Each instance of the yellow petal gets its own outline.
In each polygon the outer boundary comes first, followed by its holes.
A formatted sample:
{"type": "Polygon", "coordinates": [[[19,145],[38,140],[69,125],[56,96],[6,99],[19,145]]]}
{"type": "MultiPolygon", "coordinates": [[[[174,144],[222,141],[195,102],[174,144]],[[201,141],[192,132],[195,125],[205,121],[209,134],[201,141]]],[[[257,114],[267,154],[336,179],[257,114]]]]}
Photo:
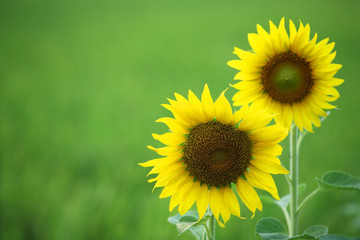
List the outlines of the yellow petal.
{"type": "Polygon", "coordinates": [[[303,49],[298,52],[298,55],[303,58],[306,59],[313,54],[316,49],[315,47],[317,39],[317,33],[315,33],[314,36],[311,41],[308,42],[303,49]]]}
{"type": "Polygon", "coordinates": [[[262,159],[255,159],[250,161],[251,164],[260,170],[264,172],[267,172],[273,174],[287,174],[290,172],[280,165],[271,161],[267,161],[262,159]]]}
{"type": "Polygon", "coordinates": [[[249,34],[248,35],[248,39],[249,43],[256,54],[261,56],[264,58],[268,59],[274,55],[274,53],[270,45],[264,39],[259,37],[257,34],[251,33],[249,34]]]}
{"type": "Polygon", "coordinates": [[[341,64],[328,64],[323,67],[318,67],[314,69],[313,70],[313,74],[323,73],[332,72],[336,72],[343,67],[342,66],[341,64]]]}
{"type": "Polygon", "coordinates": [[[238,73],[237,73],[234,78],[234,80],[241,80],[246,81],[259,80],[259,82],[261,78],[261,74],[259,73],[250,73],[242,71],[238,73]]]}
{"type": "Polygon", "coordinates": [[[302,50],[306,45],[309,41],[310,33],[310,28],[308,24],[307,24],[301,32],[299,30],[299,33],[293,44],[294,48],[294,52],[296,52],[297,53],[302,51],[302,50]]]}
{"type": "Polygon", "coordinates": [[[166,170],[166,171],[174,165],[174,166],[178,164],[183,165],[183,162],[179,161],[181,158],[183,154],[181,153],[179,153],[175,156],[168,156],[162,159],[158,162],[157,163],[154,167],[148,174],[148,175],[152,174],[159,173],[166,170]]]}
{"type": "Polygon", "coordinates": [[[154,177],[156,178],[149,179],[148,182],[151,183],[158,180],[158,177],[154,177]]]}
{"type": "Polygon", "coordinates": [[[173,164],[165,171],[160,172],[156,180],[157,181],[153,189],[160,187],[163,187],[169,183],[172,179],[176,178],[181,175],[185,173],[185,166],[184,166],[181,164],[173,164]]]}
{"type": "Polygon", "coordinates": [[[326,44],[328,40],[327,38],[326,41],[322,42],[320,42],[314,47],[316,48],[312,55],[308,57],[309,61],[314,61],[323,57],[323,56],[327,56],[331,53],[334,48],[335,44],[334,42],[327,44],[326,44]]]}
{"type": "Polygon", "coordinates": [[[151,167],[156,165],[161,159],[162,158],[157,158],[159,159],[155,159],[142,163],[138,163],[140,166],[145,167],[151,167]]]}
{"type": "Polygon", "coordinates": [[[248,134],[250,138],[253,142],[258,143],[262,143],[260,142],[267,143],[277,143],[283,140],[287,135],[287,130],[279,125],[275,124],[267,127],[255,130],[248,134]]]}
{"type": "Polygon", "coordinates": [[[155,148],[151,146],[148,145],[147,147],[151,150],[152,150],[159,154],[159,155],[166,156],[179,152],[183,150],[183,146],[180,145],[168,146],[160,148],[155,148]]]}
{"type": "MultiPolygon", "coordinates": [[[[337,100],[339,96],[340,96],[338,92],[335,88],[330,87],[322,92],[314,91],[312,94],[316,100],[316,104],[317,104],[321,107],[327,109],[326,107],[322,107],[321,104],[321,102],[325,101],[326,102],[331,102],[337,100]]],[[[335,107],[329,104],[329,105],[326,106],[332,106],[331,109],[335,107]]]]}
{"type": "Polygon", "coordinates": [[[270,28],[270,32],[272,43],[272,45],[276,52],[281,52],[283,49],[283,44],[281,36],[277,28],[274,23],[270,20],[269,23],[270,28]]]}
{"type": "Polygon", "coordinates": [[[163,158],[159,158],[148,161],[144,163],[139,163],[140,166],[145,167],[150,167],[155,166],[161,164],[168,163],[170,164],[180,160],[182,158],[183,154],[179,152],[180,153],[173,153],[163,158]]]}
{"type": "Polygon", "coordinates": [[[225,189],[226,188],[223,187],[219,188],[220,202],[220,213],[224,222],[224,226],[229,219],[231,215],[229,207],[227,204],[227,199],[225,199],[224,194],[225,189]]]}
{"type": "Polygon", "coordinates": [[[191,128],[195,123],[193,120],[193,114],[187,109],[189,109],[189,105],[181,102],[177,102],[173,100],[169,99],[168,99],[171,105],[165,104],[163,104],[161,105],[170,111],[171,111],[173,115],[178,122],[184,126],[188,128],[191,128]]]}
{"type": "Polygon", "coordinates": [[[251,165],[247,168],[251,171],[245,171],[245,176],[247,180],[251,185],[255,187],[269,192],[275,199],[280,200],[276,186],[274,181],[271,175],[268,173],[263,172],[251,165]]]}
{"type": "Polygon", "coordinates": [[[209,192],[208,187],[206,184],[202,184],[200,188],[199,194],[198,197],[197,202],[196,202],[199,215],[199,219],[201,219],[205,214],[209,204],[209,192]]]}
{"type": "Polygon", "coordinates": [[[317,82],[319,85],[323,85],[327,86],[334,87],[341,85],[344,81],[343,79],[333,78],[329,79],[325,79],[317,80],[317,82]]]}
{"type": "MultiPolygon", "coordinates": [[[[161,106],[162,106],[168,110],[172,113],[177,122],[186,128],[191,128],[193,123],[194,122],[189,122],[188,120],[184,120],[173,107],[174,106],[172,106],[168,104],[161,104],[161,106]]],[[[169,99],[167,99],[170,101],[173,101],[169,99]]]]}
{"type": "MultiPolygon", "coordinates": [[[[281,165],[281,163],[278,157],[274,156],[274,155],[262,152],[254,152],[254,149],[251,150],[253,150],[253,154],[252,155],[254,159],[254,160],[267,161],[280,165],[281,165]]],[[[277,143],[276,145],[278,145],[277,143]]]]}
{"type": "Polygon", "coordinates": [[[186,103],[189,101],[181,95],[175,92],[174,95],[178,103],[179,102],[186,103]]]}
{"type": "Polygon", "coordinates": [[[190,104],[191,110],[192,110],[194,115],[198,122],[204,123],[209,121],[206,115],[203,110],[204,110],[200,101],[196,96],[190,89],[188,95],[188,96],[190,104]]]}
{"type": "Polygon", "coordinates": [[[216,121],[220,122],[224,124],[228,124],[233,120],[232,117],[232,108],[230,104],[224,95],[225,91],[224,90],[216,101],[214,105],[215,111],[215,115],[216,121]]]}
{"type": "Polygon", "coordinates": [[[210,93],[209,88],[207,84],[205,84],[201,99],[201,101],[204,113],[206,117],[207,121],[212,121],[214,117],[214,105],[213,100],[210,93]]]}
{"type": "Polygon", "coordinates": [[[304,105],[308,104],[312,111],[317,115],[322,117],[326,117],[328,116],[327,113],[316,103],[320,100],[315,96],[313,95],[309,95],[306,100],[306,104],[304,105]]]}
{"type": "Polygon", "coordinates": [[[265,65],[266,63],[266,61],[265,60],[261,58],[257,55],[251,52],[247,51],[245,51],[236,47],[235,48],[233,53],[237,55],[240,59],[244,59],[255,66],[256,66],[260,67],[265,65]]]}
{"type": "Polygon", "coordinates": [[[219,217],[221,206],[221,196],[219,192],[216,187],[211,187],[209,195],[209,200],[210,208],[214,215],[214,216],[221,227],[224,227],[224,224],[220,221],[219,217]]]}
{"type": "Polygon", "coordinates": [[[310,65],[312,69],[321,68],[330,64],[334,59],[336,55],[336,51],[328,55],[326,55],[320,58],[316,59],[312,62],[311,61],[310,65]]]}
{"type": "Polygon", "coordinates": [[[175,96],[177,101],[169,100],[170,103],[173,110],[183,119],[187,122],[191,123],[191,125],[194,125],[196,122],[196,117],[191,110],[190,112],[189,110],[190,106],[190,102],[187,100],[182,96],[180,94],[174,93],[175,96]]]}
{"type": "Polygon", "coordinates": [[[328,43],[329,39],[330,38],[327,38],[322,40],[315,45],[313,50],[309,54],[307,57],[307,61],[311,62],[325,54],[324,53],[328,52],[328,54],[330,53],[332,49],[330,50],[331,46],[333,49],[334,45],[334,42],[333,44],[325,45],[328,43]],[[329,47],[326,47],[327,46],[329,47]],[[325,50],[327,51],[324,51],[325,50]]]}
{"type": "Polygon", "coordinates": [[[234,126],[235,125],[239,123],[245,116],[247,112],[248,106],[249,105],[244,105],[240,108],[241,109],[237,111],[233,114],[233,118],[232,122],[229,123],[234,126]]]}
{"type": "Polygon", "coordinates": [[[259,81],[241,81],[234,84],[230,84],[230,86],[236,89],[241,90],[246,90],[257,89],[261,88],[262,90],[261,82],[259,81]]]}
{"type": "Polygon", "coordinates": [[[198,195],[200,190],[199,182],[194,182],[189,179],[190,181],[190,185],[189,189],[186,190],[188,191],[184,191],[182,201],[180,204],[178,209],[180,214],[181,215],[185,214],[191,207],[194,203],[197,198],[198,195]]]}
{"type": "Polygon", "coordinates": [[[316,115],[310,107],[310,105],[308,104],[304,104],[304,108],[307,108],[307,115],[310,120],[316,127],[320,127],[321,126],[321,122],[319,118],[319,115],[316,115]]]}
{"type": "Polygon", "coordinates": [[[304,30],[304,27],[301,21],[300,20],[300,24],[296,34],[294,38],[292,43],[290,45],[291,50],[296,53],[297,53],[298,43],[298,39],[301,37],[304,30]]]}
{"type": "Polygon", "coordinates": [[[288,128],[286,129],[290,130],[292,122],[292,110],[290,105],[288,104],[283,104],[281,107],[281,115],[282,123],[283,127],[288,128]]]}
{"type": "MultiPolygon", "coordinates": [[[[267,126],[273,118],[273,115],[264,110],[260,110],[260,111],[250,113],[245,116],[243,120],[239,125],[239,129],[247,131],[251,131],[257,129],[263,128],[267,126]]],[[[250,109],[253,108],[252,104],[250,108],[250,109]]]]}
{"type": "MultiPolygon", "coordinates": [[[[181,204],[186,196],[185,194],[190,190],[193,185],[193,177],[189,176],[188,177],[185,181],[185,182],[181,187],[181,188],[177,193],[173,195],[170,201],[170,204],[169,208],[170,212],[172,211],[174,207],[175,207],[179,204],[181,204]]],[[[179,212],[182,216],[184,213],[179,211],[179,212]]]]}
{"type": "Polygon", "coordinates": [[[247,207],[253,214],[252,219],[255,215],[256,208],[262,211],[262,204],[260,199],[254,188],[245,180],[240,177],[239,177],[237,181],[236,186],[237,192],[241,199],[247,207]]]}
{"type": "Polygon", "coordinates": [[[162,117],[164,118],[157,119],[156,122],[161,122],[167,125],[172,132],[180,134],[188,134],[189,132],[189,130],[178,122],[176,119],[167,117],[162,117]]]}
{"type": "Polygon", "coordinates": [[[256,26],[258,34],[262,37],[266,37],[269,38],[270,36],[270,34],[265,30],[264,29],[261,25],[257,24],[256,26]]]}
{"type": "Polygon", "coordinates": [[[266,39],[267,42],[270,43],[270,34],[265,30],[264,29],[261,25],[257,24],[256,26],[258,34],[261,38],[266,39]]]}
{"type": "MultiPolygon", "coordinates": [[[[238,217],[240,217],[240,207],[237,199],[233,191],[230,187],[224,187],[223,190],[223,199],[226,206],[227,206],[231,213],[232,214],[238,217]]],[[[224,219],[225,223],[227,222],[224,219]]]]}
{"type": "Polygon", "coordinates": [[[172,212],[174,208],[178,205],[179,205],[180,201],[179,193],[178,192],[174,194],[171,197],[169,205],[169,211],[172,212]]]}
{"type": "Polygon", "coordinates": [[[209,196],[209,200],[210,208],[212,212],[213,213],[215,218],[218,219],[219,217],[221,200],[220,199],[220,195],[218,189],[215,187],[211,187],[210,189],[209,196]]]}
{"type": "Polygon", "coordinates": [[[287,32],[285,28],[285,18],[283,17],[280,22],[279,25],[278,30],[279,28],[279,32],[283,42],[282,50],[288,49],[289,43],[289,37],[287,32]]]}
{"type": "Polygon", "coordinates": [[[245,60],[232,60],[227,63],[230,67],[231,67],[241,71],[244,71],[250,73],[257,73],[261,71],[261,69],[257,66],[253,65],[247,61],[245,60]]]}
{"type": "Polygon", "coordinates": [[[166,198],[173,195],[178,192],[179,192],[179,190],[188,177],[188,175],[184,174],[182,174],[177,177],[173,178],[169,181],[167,185],[165,185],[160,195],[159,194],[159,198],[166,198]]]}
{"type": "Polygon", "coordinates": [[[323,101],[318,101],[317,103],[321,108],[326,109],[333,109],[337,107],[333,105],[328,103],[329,102],[323,101]]]}
{"type": "Polygon", "coordinates": [[[292,103],[292,108],[293,112],[292,110],[293,119],[297,127],[302,131],[303,131],[304,124],[303,115],[299,106],[301,104],[295,103],[293,105],[292,103]]]}
{"type": "Polygon", "coordinates": [[[295,26],[292,20],[289,20],[290,37],[289,41],[290,43],[290,45],[292,45],[297,34],[297,31],[295,26]]]}
{"type": "Polygon", "coordinates": [[[273,156],[277,156],[281,155],[282,151],[282,147],[278,144],[268,144],[260,143],[256,143],[252,146],[252,150],[254,153],[258,153],[262,154],[263,153],[268,154],[273,156]]]}
{"type": "Polygon", "coordinates": [[[311,120],[309,118],[309,113],[306,112],[306,108],[304,108],[304,103],[300,103],[302,104],[299,104],[300,113],[302,114],[303,124],[305,129],[309,132],[313,133],[313,129],[312,127],[311,120]]]}
{"type": "Polygon", "coordinates": [[[263,90],[260,87],[258,88],[243,90],[238,91],[233,97],[232,100],[234,101],[234,105],[237,106],[245,105],[254,101],[260,97],[263,90]]]}
{"type": "Polygon", "coordinates": [[[187,140],[184,135],[176,134],[177,133],[172,133],[168,132],[161,135],[156,134],[152,134],[152,135],[154,139],[159,141],[166,145],[178,145],[183,143],[187,140]]]}
{"type": "Polygon", "coordinates": [[[338,71],[324,72],[313,71],[312,74],[312,78],[314,81],[315,82],[319,81],[317,80],[330,79],[334,77],[334,76],[337,72],[338,71]]]}

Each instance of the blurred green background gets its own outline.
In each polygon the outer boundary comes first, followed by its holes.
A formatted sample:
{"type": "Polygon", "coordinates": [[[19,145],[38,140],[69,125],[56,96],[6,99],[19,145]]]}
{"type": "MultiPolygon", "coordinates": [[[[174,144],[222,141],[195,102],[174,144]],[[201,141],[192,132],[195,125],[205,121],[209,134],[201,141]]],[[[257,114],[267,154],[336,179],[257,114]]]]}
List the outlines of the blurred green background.
{"type": "MultiPolygon", "coordinates": [[[[315,133],[306,137],[301,154],[300,182],[307,183],[306,193],[310,193],[316,186],[314,179],[327,170],[342,170],[360,176],[359,151],[360,142],[359,133],[359,71],[360,1],[211,1],[136,1],[22,1],[0,1],[0,97],[1,115],[0,142],[1,146],[0,175],[0,239],[177,239],[177,229],[166,221],[168,216],[176,214],[168,212],[169,199],[158,199],[159,189],[151,193],[153,185],[146,182],[146,174],[150,169],[142,168],[136,164],[157,157],[145,145],[161,146],[150,137],[152,132],[166,132],[165,126],[153,122],[157,119],[171,114],[160,106],[175,91],[186,95],[189,88],[199,95],[205,83],[209,84],[214,97],[230,84],[236,71],[225,64],[236,57],[232,53],[234,45],[248,50],[247,33],[256,32],[256,24],[261,24],[267,30],[269,18],[278,24],[282,16],[293,19],[298,27],[298,19],[310,24],[313,34],[317,31],[320,40],[327,37],[336,42],[337,55],[335,62],[345,65],[337,76],[346,80],[338,89],[342,96],[336,103],[343,111],[335,111],[315,133]]],[[[311,202],[301,215],[300,230],[315,224],[329,225],[330,232],[356,237],[360,235],[360,194],[355,192],[325,192],[311,202]]],[[[280,209],[266,203],[263,212],[258,212],[253,221],[249,211],[242,205],[242,215],[247,216],[247,221],[232,216],[225,229],[217,229],[217,239],[255,239],[254,228],[256,221],[264,216],[275,216],[283,220],[280,209]]],[[[280,176],[276,179],[281,196],[288,193],[285,177],[280,176]]],[[[287,149],[281,159],[287,167],[287,149]]],[[[229,98],[235,91],[231,89],[226,93],[229,98]]],[[[178,239],[192,239],[187,234],[178,239]]]]}

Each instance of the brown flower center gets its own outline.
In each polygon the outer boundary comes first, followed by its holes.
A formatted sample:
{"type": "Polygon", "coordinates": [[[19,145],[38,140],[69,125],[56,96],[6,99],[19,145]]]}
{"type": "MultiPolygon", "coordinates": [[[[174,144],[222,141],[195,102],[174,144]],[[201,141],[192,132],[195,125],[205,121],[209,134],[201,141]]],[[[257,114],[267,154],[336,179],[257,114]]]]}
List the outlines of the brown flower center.
{"type": "Polygon", "coordinates": [[[214,186],[218,187],[225,186],[233,182],[236,182],[237,178],[243,174],[249,164],[251,157],[251,142],[246,132],[239,130],[232,126],[213,121],[214,122],[203,123],[199,124],[191,130],[187,140],[184,145],[183,158],[190,173],[192,175],[198,180],[210,186],[214,186]]]}
{"type": "Polygon", "coordinates": [[[283,103],[293,103],[302,101],[310,92],[313,85],[313,80],[311,77],[311,70],[309,62],[290,51],[288,51],[279,54],[273,57],[264,67],[261,76],[262,81],[265,91],[276,101],[283,103]]]}

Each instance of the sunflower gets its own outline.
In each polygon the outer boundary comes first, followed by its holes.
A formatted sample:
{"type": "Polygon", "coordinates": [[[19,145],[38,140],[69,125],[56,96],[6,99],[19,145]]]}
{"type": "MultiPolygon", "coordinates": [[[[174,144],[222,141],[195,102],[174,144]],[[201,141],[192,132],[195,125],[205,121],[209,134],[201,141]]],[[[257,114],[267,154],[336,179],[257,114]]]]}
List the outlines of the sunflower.
{"type": "Polygon", "coordinates": [[[290,129],[293,121],[302,132],[304,128],[309,132],[313,132],[312,126],[321,127],[319,116],[326,117],[327,113],[323,110],[336,108],[329,103],[338,99],[340,95],[334,87],[344,83],[342,79],[334,78],[335,73],[343,66],[332,62],[337,52],[332,53],[335,43],[328,43],[328,38],[317,43],[317,33],[310,41],[310,28],[307,23],[305,27],[301,22],[298,30],[290,19],[289,23],[290,35],[286,30],[284,24],[284,17],[277,28],[270,20],[270,33],[266,32],[261,26],[257,25],[257,34],[249,33],[248,39],[253,51],[245,51],[235,47],[234,53],[242,60],[229,60],[228,65],[240,71],[233,79],[242,80],[232,86],[239,91],[233,96],[234,106],[240,106],[251,102],[259,108],[268,108],[275,116],[275,121],[290,129]]]}
{"type": "Polygon", "coordinates": [[[281,154],[282,148],[278,143],[286,137],[288,130],[277,124],[267,126],[272,119],[273,115],[253,107],[244,106],[238,111],[234,113],[230,104],[222,92],[218,99],[214,103],[210,94],[209,87],[205,85],[200,101],[193,92],[189,89],[188,100],[175,92],[175,100],[168,99],[169,103],[161,105],[173,113],[173,118],[168,117],[160,118],[155,122],[161,122],[167,125],[170,131],[161,135],[153,134],[153,138],[166,145],[160,148],[148,147],[163,157],[139,164],[144,167],[153,167],[149,174],[159,174],[147,182],[156,182],[154,188],[163,187],[160,198],[171,197],[169,209],[171,211],[177,206],[181,215],[187,212],[195,202],[201,219],[209,206],[220,226],[224,226],[231,214],[240,217],[240,207],[236,196],[232,188],[232,184],[246,206],[255,214],[256,209],[262,210],[262,203],[253,187],[265,190],[271,194],[274,198],[279,200],[277,189],[271,174],[288,174],[287,170],[281,166],[280,160],[276,157],[281,154]]]}

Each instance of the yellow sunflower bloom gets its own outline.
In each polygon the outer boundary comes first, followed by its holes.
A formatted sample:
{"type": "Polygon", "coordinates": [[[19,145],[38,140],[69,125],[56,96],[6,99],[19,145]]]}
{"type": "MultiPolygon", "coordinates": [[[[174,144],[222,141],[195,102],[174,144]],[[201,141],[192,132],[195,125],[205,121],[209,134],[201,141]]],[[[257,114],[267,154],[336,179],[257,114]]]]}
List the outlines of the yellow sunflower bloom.
{"type": "Polygon", "coordinates": [[[167,117],[161,118],[156,121],[164,123],[168,126],[170,131],[161,135],[153,134],[154,138],[167,146],[159,148],[147,147],[163,157],[139,164],[144,167],[153,167],[149,174],[158,174],[148,182],[156,182],[154,188],[163,187],[160,198],[171,197],[169,209],[171,212],[177,205],[180,215],[186,213],[195,202],[201,219],[209,206],[220,226],[224,226],[231,214],[240,217],[240,207],[231,185],[235,184],[238,195],[249,209],[255,214],[256,209],[262,210],[262,204],[256,192],[254,187],[268,191],[274,198],[279,200],[278,192],[271,174],[288,174],[287,170],[282,167],[278,156],[282,153],[282,148],[278,143],[287,136],[288,131],[278,124],[267,126],[272,119],[273,115],[253,107],[244,106],[238,111],[234,113],[230,104],[224,95],[225,91],[220,95],[218,99],[214,102],[210,94],[209,87],[205,85],[200,101],[193,92],[189,90],[188,100],[175,92],[176,101],[169,99],[169,104],[162,105],[173,113],[173,118],[167,117]]]}
{"type": "Polygon", "coordinates": [[[328,103],[337,100],[340,95],[334,87],[342,84],[344,80],[333,77],[342,65],[332,63],[337,52],[332,53],[335,43],[328,43],[328,38],[317,43],[317,33],[310,41],[310,28],[308,24],[304,26],[301,22],[298,30],[290,19],[289,24],[290,34],[285,30],[284,17],[277,28],[270,20],[270,33],[266,32],[261,26],[257,24],[257,34],[249,33],[248,39],[253,51],[246,51],[236,48],[234,52],[241,60],[228,61],[228,65],[240,71],[233,79],[242,80],[232,86],[239,91],[233,96],[234,106],[240,106],[251,102],[259,108],[268,108],[275,116],[275,121],[290,129],[293,121],[302,132],[304,128],[309,132],[313,132],[312,124],[317,127],[321,126],[319,116],[325,117],[327,115],[324,109],[332,109],[336,107],[328,103]]]}

